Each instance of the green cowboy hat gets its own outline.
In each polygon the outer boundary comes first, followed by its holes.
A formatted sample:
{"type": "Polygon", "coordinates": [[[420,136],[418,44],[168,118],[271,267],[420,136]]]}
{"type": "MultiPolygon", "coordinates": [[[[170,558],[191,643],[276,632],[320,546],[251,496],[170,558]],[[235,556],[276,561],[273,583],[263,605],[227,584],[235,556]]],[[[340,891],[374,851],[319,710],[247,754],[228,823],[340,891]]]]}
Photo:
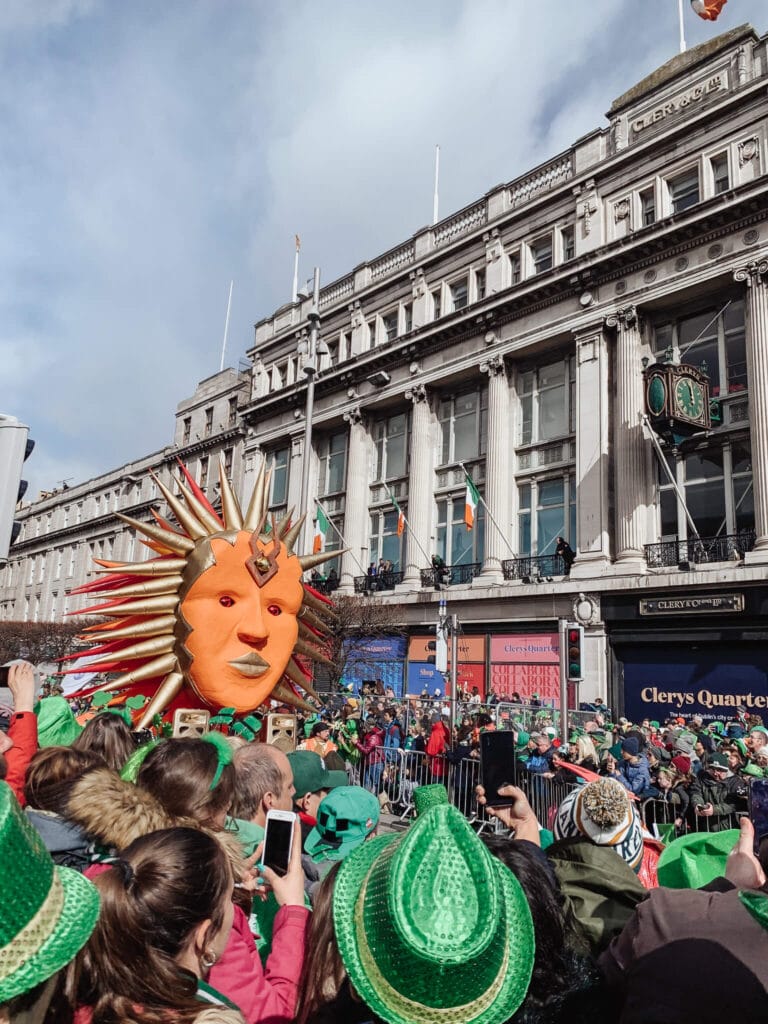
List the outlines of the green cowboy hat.
{"type": "Polygon", "coordinates": [[[734,829],[710,833],[691,833],[674,840],[662,851],[657,864],[658,881],[661,886],[678,889],[697,889],[724,875],[727,857],[739,839],[739,831],[734,829]]]}
{"type": "Polygon", "coordinates": [[[8,785],[0,781],[0,951],[0,1005],[29,991],[56,973],[73,959],[89,938],[98,918],[100,902],[98,892],[91,882],[73,869],[55,866],[39,835],[21,810],[8,785]]]}
{"type": "Polygon", "coordinates": [[[408,831],[369,839],[343,861],[333,890],[333,912],[337,942],[352,986],[372,1011],[390,1024],[502,1024],[516,1012],[526,996],[534,961],[534,930],[527,899],[516,877],[490,854],[458,810],[448,804],[444,786],[424,786],[413,791],[419,815],[408,831]]]}

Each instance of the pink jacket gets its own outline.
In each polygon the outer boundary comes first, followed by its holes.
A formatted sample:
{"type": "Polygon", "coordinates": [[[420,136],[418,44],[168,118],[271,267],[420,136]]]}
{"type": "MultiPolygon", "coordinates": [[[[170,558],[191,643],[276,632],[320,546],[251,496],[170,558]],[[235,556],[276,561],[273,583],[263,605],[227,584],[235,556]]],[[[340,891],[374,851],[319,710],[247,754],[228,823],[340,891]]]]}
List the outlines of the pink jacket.
{"type": "Polygon", "coordinates": [[[209,984],[239,1007],[248,1024],[291,1022],[295,1016],[298,993],[298,983],[304,961],[309,912],[308,908],[295,906],[281,907],[275,917],[271,950],[264,970],[245,913],[236,905],[232,931],[223,955],[211,970],[208,979],[209,984]]]}

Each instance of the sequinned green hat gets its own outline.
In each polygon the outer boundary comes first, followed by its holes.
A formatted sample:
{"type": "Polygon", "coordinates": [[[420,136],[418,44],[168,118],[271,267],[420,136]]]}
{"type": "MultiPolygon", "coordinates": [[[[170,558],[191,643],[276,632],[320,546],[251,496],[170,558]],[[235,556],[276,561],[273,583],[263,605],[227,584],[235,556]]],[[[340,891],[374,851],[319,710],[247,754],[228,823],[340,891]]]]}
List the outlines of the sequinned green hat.
{"type": "Polygon", "coordinates": [[[457,809],[449,805],[443,786],[426,786],[413,792],[419,816],[405,833],[384,835],[369,840],[344,859],[334,887],[333,908],[336,939],[352,985],[370,1009],[389,1024],[501,1024],[512,1016],[524,1000],[532,972],[535,948],[532,918],[525,894],[515,876],[488,851],[457,809]]]}
{"type": "Polygon", "coordinates": [[[99,910],[99,895],[92,883],[73,869],[55,866],[39,835],[21,810],[8,785],[0,781],[0,1004],[28,991],[52,976],[73,959],[88,939],[97,921],[99,910]]]}

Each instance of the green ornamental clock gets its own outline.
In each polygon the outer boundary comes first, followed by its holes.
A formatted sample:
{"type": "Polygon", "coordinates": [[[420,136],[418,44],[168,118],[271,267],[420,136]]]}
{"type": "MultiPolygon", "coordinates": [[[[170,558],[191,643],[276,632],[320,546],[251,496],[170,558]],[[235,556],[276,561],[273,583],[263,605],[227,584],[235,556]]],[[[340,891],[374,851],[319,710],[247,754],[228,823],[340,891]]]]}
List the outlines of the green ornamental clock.
{"type": "Polygon", "coordinates": [[[711,428],[709,379],[699,368],[686,364],[656,363],[647,367],[644,372],[646,413],[653,428],[658,433],[677,442],[692,434],[711,428]]]}

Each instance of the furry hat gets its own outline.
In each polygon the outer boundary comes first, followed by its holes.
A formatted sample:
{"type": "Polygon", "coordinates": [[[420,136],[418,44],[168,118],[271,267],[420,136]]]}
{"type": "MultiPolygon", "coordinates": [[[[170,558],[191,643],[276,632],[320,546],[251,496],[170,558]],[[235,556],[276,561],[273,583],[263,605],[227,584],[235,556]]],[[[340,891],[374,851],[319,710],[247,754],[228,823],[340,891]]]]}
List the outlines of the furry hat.
{"type": "Polygon", "coordinates": [[[630,803],[626,790],[617,780],[610,778],[601,778],[584,786],[577,787],[568,794],[558,809],[553,828],[555,840],[585,836],[597,845],[611,847],[620,855],[635,872],[639,871],[642,862],[643,852],[642,826],[635,807],[630,803]]]}

